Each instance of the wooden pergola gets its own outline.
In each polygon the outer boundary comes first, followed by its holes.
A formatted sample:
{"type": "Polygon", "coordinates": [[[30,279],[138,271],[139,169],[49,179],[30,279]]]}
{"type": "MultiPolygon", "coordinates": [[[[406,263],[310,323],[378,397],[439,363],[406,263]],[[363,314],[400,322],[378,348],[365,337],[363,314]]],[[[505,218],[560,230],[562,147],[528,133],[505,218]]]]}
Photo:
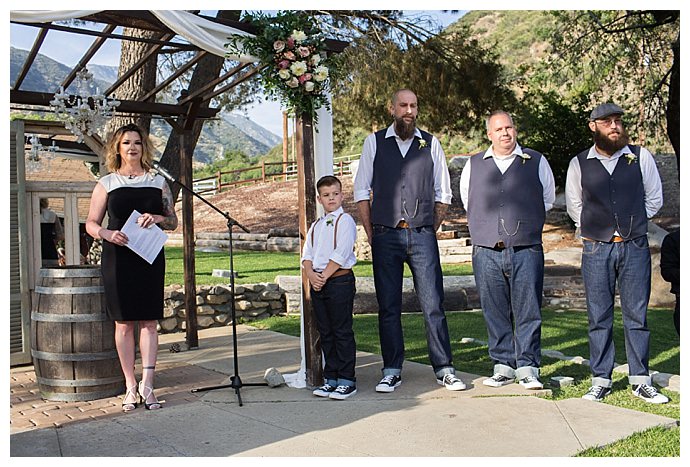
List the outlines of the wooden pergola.
{"type": "MultiPolygon", "coordinates": [[[[151,60],[155,60],[158,55],[191,52],[194,57],[138,100],[121,100],[115,114],[124,116],[162,118],[177,130],[180,140],[180,174],[173,172],[184,185],[191,186],[192,176],[192,155],[185,151],[184,138],[188,137],[195,121],[215,118],[221,109],[203,105],[260,72],[261,66],[256,63],[240,63],[201,88],[180,97],[176,103],[159,103],[156,98],[184,73],[194,69],[202,58],[210,52],[186,41],[181,41],[177,33],[165,25],[151,11],[137,10],[107,10],[81,17],[80,20],[104,25],[100,31],[76,25],[53,22],[30,23],[18,21],[14,23],[37,28],[38,32],[32,48],[16,79],[11,83],[10,96],[11,110],[48,111],[56,89],[24,90],[22,86],[50,30],[93,37],[93,42],[75,66],[60,83],[66,90],[75,79],[78,71],[87,65],[108,39],[143,42],[151,45],[147,54],[124,70],[121,63],[120,76],[103,94],[112,95],[129,78],[151,60]],[[159,33],[159,40],[135,37],[116,32],[118,27],[135,28],[159,33]]],[[[300,236],[303,242],[309,226],[316,216],[314,165],[313,124],[307,116],[298,117],[296,133],[299,191],[299,222],[300,236]]],[[[321,354],[316,325],[312,317],[308,288],[303,286],[304,337],[308,384],[320,383],[322,377],[321,354]]],[[[185,194],[182,201],[182,216],[184,245],[185,291],[195,290],[193,197],[185,194]]],[[[195,294],[186,292],[186,342],[189,348],[198,348],[198,337],[195,294]]],[[[103,173],[103,141],[96,135],[84,137],[84,144],[75,144],[75,149],[92,152],[99,156],[103,173]]],[[[196,12],[197,17],[252,34],[257,32],[251,24],[230,20],[203,16],[196,12]]],[[[328,39],[327,46],[330,53],[341,52],[348,43],[328,39]]],[[[45,146],[51,146],[51,137],[40,141],[45,146]]],[[[303,275],[303,285],[307,281],[303,275]]]]}

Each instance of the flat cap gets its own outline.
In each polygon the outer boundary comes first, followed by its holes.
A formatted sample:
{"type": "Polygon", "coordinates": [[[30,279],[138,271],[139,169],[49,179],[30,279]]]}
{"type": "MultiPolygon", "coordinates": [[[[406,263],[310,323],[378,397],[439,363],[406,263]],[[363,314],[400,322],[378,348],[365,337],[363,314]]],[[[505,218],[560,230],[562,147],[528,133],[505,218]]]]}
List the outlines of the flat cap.
{"type": "Polygon", "coordinates": [[[617,105],[612,103],[605,103],[598,106],[591,112],[590,117],[590,121],[592,121],[606,117],[610,115],[620,115],[624,114],[623,109],[617,105]]]}

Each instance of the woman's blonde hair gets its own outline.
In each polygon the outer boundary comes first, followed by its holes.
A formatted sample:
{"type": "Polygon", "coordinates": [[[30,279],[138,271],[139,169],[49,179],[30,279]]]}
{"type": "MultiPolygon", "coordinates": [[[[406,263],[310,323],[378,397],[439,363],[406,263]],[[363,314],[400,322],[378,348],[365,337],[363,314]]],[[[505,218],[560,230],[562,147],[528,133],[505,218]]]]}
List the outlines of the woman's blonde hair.
{"type": "Polygon", "coordinates": [[[135,124],[128,124],[119,128],[112,134],[105,147],[106,153],[105,157],[106,167],[111,174],[121,168],[122,162],[119,152],[119,144],[125,132],[136,132],[140,135],[142,142],[142,155],[141,162],[142,168],[146,171],[151,169],[153,160],[152,147],[148,134],[135,124]]]}

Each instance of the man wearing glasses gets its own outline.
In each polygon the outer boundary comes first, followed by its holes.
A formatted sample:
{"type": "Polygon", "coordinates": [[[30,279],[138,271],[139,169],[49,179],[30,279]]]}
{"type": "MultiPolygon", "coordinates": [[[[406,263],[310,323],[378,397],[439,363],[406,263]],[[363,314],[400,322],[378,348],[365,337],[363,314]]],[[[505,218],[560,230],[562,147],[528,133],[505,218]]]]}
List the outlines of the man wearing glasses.
{"type": "Polygon", "coordinates": [[[568,213],[580,231],[583,243],[582,272],[586,295],[589,326],[590,363],[592,374],[592,386],[582,398],[600,402],[611,392],[615,353],[613,338],[614,306],[616,283],[618,284],[625,336],[626,353],[629,369],[628,381],[632,386],[632,394],[650,403],[661,404],[668,402],[668,398],[653,388],[648,366],[650,334],[646,318],[651,286],[651,261],[647,236],[647,220],[657,213],[663,202],[661,182],[653,156],[646,148],[630,145],[622,119],[623,109],[614,103],[604,103],[595,108],[590,115],[589,127],[593,134],[594,145],[573,158],[568,168],[566,186],[566,200],[568,213]]]}

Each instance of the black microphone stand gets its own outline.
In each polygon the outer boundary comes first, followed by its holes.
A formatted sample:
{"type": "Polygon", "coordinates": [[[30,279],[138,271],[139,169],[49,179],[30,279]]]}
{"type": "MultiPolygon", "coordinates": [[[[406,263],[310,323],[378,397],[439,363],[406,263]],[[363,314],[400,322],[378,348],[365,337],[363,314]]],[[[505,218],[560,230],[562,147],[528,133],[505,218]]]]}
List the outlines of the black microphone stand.
{"type": "Polygon", "coordinates": [[[237,350],[236,312],[235,297],[235,274],[233,260],[233,226],[237,226],[247,233],[250,231],[234,219],[227,212],[223,212],[214,205],[193,190],[177,180],[162,167],[157,163],[153,163],[154,167],[163,177],[172,182],[177,184],[223,216],[227,220],[227,224],[229,237],[229,257],[230,273],[231,303],[232,337],[234,375],[230,377],[230,384],[219,385],[215,386],[196,388],[192,389],[191,392],[208,391],[227,388],[234,388],[240,406],[243,406],[240,390],[243,386],[267,386],[267,383],[243,383],[239,375],[239,370],[237,350]]]}

